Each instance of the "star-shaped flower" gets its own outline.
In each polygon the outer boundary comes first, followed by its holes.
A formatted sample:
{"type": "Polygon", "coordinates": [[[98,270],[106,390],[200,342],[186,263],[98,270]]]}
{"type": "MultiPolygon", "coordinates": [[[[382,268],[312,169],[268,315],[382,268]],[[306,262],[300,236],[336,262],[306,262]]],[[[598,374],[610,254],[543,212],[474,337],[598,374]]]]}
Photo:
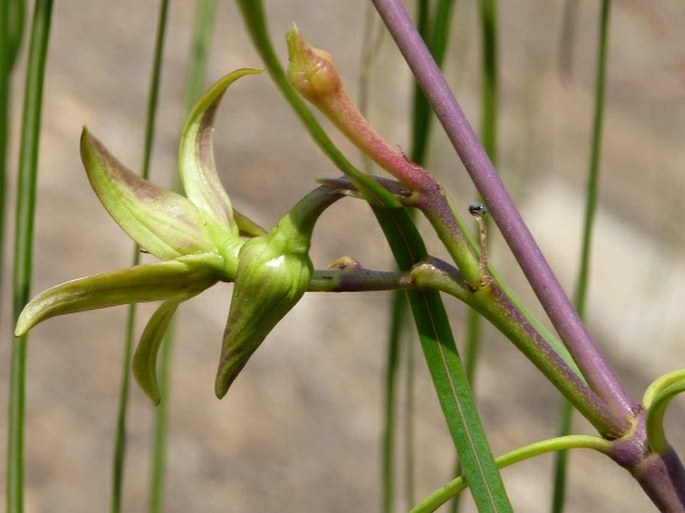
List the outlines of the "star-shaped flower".
{"type": "Polygon", "coordinates": [[[221,398],[254,352],[273,328],[302,297],[309,285],[313,270],[309,254],[312,232],[319,215],[343,194],[330,186],[319,187],[299,201],[268,233],[233,209],[216,171],[212,141],[214,115],[223,95],[231,83],[244,75],[259,73],[256,69],[240,69],[222,78],[198,102],[185,123],[179,146],[179,170],[186,197],[156,186],[131,172],[110,153],[101,142],[84,129],[81,138],[81,156],[91,185],[104,207],[125,232],[147,252],[159,258],[161,262],[139,265],[110,273],[76,279],[51,288],[33,298],[26,306],[18,320],[14,335],[21,336],[38,323],[54,316],[124,304],[152,301],[163,301],[145,327],[133,359],[133,372],[139,384],[156,404],[160,399],[156,376],[157,353],[171,319],[180,304],[220,281],[235,282],[216,379],[215,392],[221,398]]]}
{"type": "Polygon", "coordinates": [[[186,197],[159,187],[137,176],[116,159],[99,140],[84,128],[81,138],[81,156],[91,185],[104,207],[125,232],[145,251],[159,258],[159,262],[141,265],[109,273],[76,279],[53,287],[34,297],[25,307],[18,320],[14,335],[21,336],[37,324],[54,316],[118,305],[150,301],[163,301],[146,326],[134,357],[134,372],[138,381],[155,403],[159,401],[155,370],[156,355],[163,336],[178,305],[220,281],[235,281],[239,252],[245,241],[240,235],[259,236],[265,231],[233,210],[229,198],[221,184],[215,167],[212,138],[214,115],[227,88],[240,77],[261,72],[254,69],[240,69],[222,78],[199,100],[185,123],[179,146],[179,170],[186,197]]]}

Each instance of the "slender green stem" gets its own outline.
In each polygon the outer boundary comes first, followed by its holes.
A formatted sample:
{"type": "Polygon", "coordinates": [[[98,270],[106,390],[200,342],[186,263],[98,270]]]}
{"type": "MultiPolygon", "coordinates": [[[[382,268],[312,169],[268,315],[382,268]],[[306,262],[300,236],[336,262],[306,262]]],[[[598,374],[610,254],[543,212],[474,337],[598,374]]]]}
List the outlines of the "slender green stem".
{"type": "Polygon", "coordinates": [[[195,103],[202,93],[204,86],[204,81],[206,74],[207,58],[212,38],[214,26],[214,21],[216,10],[216,0],[198,0],[196,14],[192,45],[192,50],[189,69],[187,77],[186,94],[186,111],[190,112],[195,103]]]}
{"type": "MultiPolygon", "coordinates": [[[[169,326],[160,350],[159,369],[159,378],[158,382],[161,400],[155,411],[152,452],[149,509],[150,513],[159,513],[163,512],[166,457],[166,444],[169,414],[170,394],[170,373],[175,335],[175,323],[173,319],[169,326]]],[[[202,92],[206,73],[207,57],[213,31],[214,19],[216,8],[216,0],[198,0],[192,45],[192,49],[186,89],[186,113],[190,111],[202,92]]],[[[182,188],[178,177],[174,187],[177,191],[182,188]]]]}
{"type": "MultiPolygon", "coordinates": [[[[606,91],[607,59],[609,31],[610,0],[603,0],[601,6],[595,84],[595,101],[591,143],[591,147],[586,194],[586,203],[584,225],[582,237],[580,262],[574,298],[574,306],[582,320],[585,316],[589,283],[592,242],[592,237],[595,223],[600,172],[601,150],[606,91]]],[[[554,484],[551,509],[551,513],[560,513],[564,510],[568,454],[563,451],[556,454],[554,469],[554,484]]],[[[564,399],[561,406],[561,413],[558,432],[560,436],[570,434],[572,427],[573,413],[571,404],[564,399]]]]}
{"type": "MultiPolygon", "coordinates": [[[[8,154],[10,133],[9,126],[10,118],[11,76],[20,46],[24,23],[25,2],[18,0],[0,0],[0,48],[4,49],[0,53],[0,269],[3,268],[4,257],[6,213],[8,154]]],[[[0,291],[3,287],[2,275],[0,276],[0,291]]]]}
{"type": "MultiPolygon", "coordinates": [[[[538,442],[522,447],[501,456],[496,459],[497,464],[500,469],[536,456],[555,451],[583,448],[591,449],[606,454],[611,448],[611,443],[597,436],[577,435],[559,437],[538,442]]],[[[436,491],[410,510],[410,513],[430,513],[437,510],[440,506],[469,486],[463,477],[459,476],[436,491]]]]}
{"type": "MultiPolygon", "coordinates": [[[[121,509],[123,490],[126,444],[126,425],[128,401],[130,384],[130,369],[133,351],[137,311],[136,304],[131,304],[128,309],[125,337],[125,345],[119,396],[119,406],[113,454],[113,485],[110,509],[111,513],[119,513],[121,509]]],[[[159,15],[147,109],[146,114],[146,123],[141,176],[146,179],[148,178],[154,134],[155,117],[157,108],[164,38],[165,33],[168,8],[168,0],[161,0],[159,15]]],[[[136,245],[133,256],[133,265],[137,265],[140,261],[140,249],[136,245]]]]}
{"type": "Polygon", "coordinates": [[[610,0],[603,0],[601,5],[599,43],[595,85],[595,101],[591,148],[586,196],[586,204],[581,256],[574,301],[580,315],[584,317],[589,279],[592,242],[595,222],[600,172],[601,152],[606,91],[607,58],[609,35],[610,0]]]}
{"type": "MultiPolygon", "coordinates": [[[[497,17],[497,0],[479,0],[481,36],[481,116],[480,138],[484,148],[494,166],[497,166],[498,156],[497,148],[498,90],[498,67],[497,50],[498,46],[497,17]]],[[[470,382],[474,382],[481,343],[482,324],[483,320],[480,314],[474,309],[469,309],[467,313],[466,325],[465,362],[465,369],[470,382]]],[[[452,512],[456,513],[460,508],[458,495],[452,503],[452,512]]],[[[491,224],[487,215],[482,221],[486,227],[491,224]]]]}
{"type": "MultiPolygon", "coordinates": [[[[566,498],[567,478],[569,458],[570,454],[564,450],[554,453],[553,485],[551,507],[552,513],[560,513],[564,508],[566,498]]],[[[562,397],[560,403],[560,412],[557,431],[558,436],[565,436],[571,433],[573,425],[573,406],[570,401],[562,397]]]]}
{"type": "MultiPolygon", "coordinates": [[[[14,251],[13,296],[13,317],[16,322],[22,309],[29,299],[33,256],[33,232],[34,228],[38,159],[44,78],[52,10],[52,0],[37,0],[34,6],[26,79],[20,146],[19,173],[14,251]]],[[[22,513],[24,504],[24,448],[25,394],[27,347],[28,338],[24,336],[14,340],[11,354],[8,430],[7,479],[6,501],[8,513],[22,513]]]]}
{"type": "MultiPolygon", "coordinates": [[[[572,354],[587,380],[614,412],[607,435],[624,432],[631,424],[625,419],[639,411],[639,406],[616,376],[606,359],[592,339],[532,236],[500,178],[489,160],[457,101],[416,30],[401,2],[397,0],[372,0],[416,78],[429,99],[449,138],[462,160],[471,178],[486,202],[503,236],[553,324],[572,354]]],[[[607,419],[601,419],[601,423],[606,423],[607,419]]]]}
{"type": "Polygon", "coordinates": [[[388,338],[388,346],[386,352],[386,373],[384,383],[384,411],[382,449],[382,481],[383,485],[382,504],[382,511],[386,513],[394,512],[395,464],[395,436],[397,397],[396,393],[398,364],[400,353],[400,345],[404,322],[404,316],[407,304],[406,295],[398,290],[392,297],[390,330],[388,338]]]}

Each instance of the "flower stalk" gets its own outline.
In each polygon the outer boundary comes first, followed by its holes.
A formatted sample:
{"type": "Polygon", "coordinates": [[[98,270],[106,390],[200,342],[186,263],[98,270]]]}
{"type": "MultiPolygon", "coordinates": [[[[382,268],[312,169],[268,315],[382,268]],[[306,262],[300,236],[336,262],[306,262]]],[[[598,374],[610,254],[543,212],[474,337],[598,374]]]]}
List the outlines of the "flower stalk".
{"type": "Polygon", "coordinates": [[[443,127],[516,259],[550,319],[592,388],[609,404],[617,419],[617,424],[622,424],[621,417],[631,416],[639,412],[639,406],[619,381],[592,339],[536,243],[453,94],[401,3],[395,0],[373,0],[377,10],[387,26],[443,127]]]}
{"type": "Polygon", "coordinates": [[[312,47],[302,37],[294,25],[286,36],[289,54],[288,76],[295,89],[326,115],[341,132],[366,155],[411,190],[403,203],[421,209],[434,227],[441,240],[464,274],[471,287],[477,289],[484,280],[478,261],[447,201],[444,191],[434,178],[422,167],[408,159],[406,155],[386,141],[372,126],[359,110],[346,91],[331,55],[326,51],[312,47]]]}

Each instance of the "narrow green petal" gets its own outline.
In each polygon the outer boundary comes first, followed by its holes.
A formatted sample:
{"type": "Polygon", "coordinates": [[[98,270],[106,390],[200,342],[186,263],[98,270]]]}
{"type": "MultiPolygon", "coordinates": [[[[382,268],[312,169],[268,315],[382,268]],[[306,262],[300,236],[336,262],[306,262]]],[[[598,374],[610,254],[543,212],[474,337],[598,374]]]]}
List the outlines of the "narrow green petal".
{"type": "Polygon", "coordinates": [[[237,230],[233,222],[233,212],[230,200],[222,185],[216,170],[214,157],[212,136],[215,113],[227,88],[235,81],[244,75],[261,73],[261,70],[247,68],[234,71],[221,79],[208,90],[198,101],[185,123],[179,147],[179,162],[181,179],[188,198],[201,210],[215,220],[220,227],[230,228],[236,236],[237,230]]]}
{"type": "Polygon", "coordinates": [[[209,252],[215,249],[215,245],[204,230],[208,220],[187,198],[168,190],[156,186],[133,173],[114,157],[101,142],[84,128],[81,139],[81,155],[91,185],[105,208],[126,233],[147,251],[161,259],[166,260],[189,254],[209,252]]]}
{"type": "Polygon", "coordinates": [[[217,282],[223,259],[215,254],[205,254],[168,261],[137,266],[115,272],[76,279],[53,287],[39,294],[28,303],[20,315],[15,330],[15,336],[21,336],[38,323],[55,316],[125,304],[191,297],[217,282]]]}
{"type": "Polygon", "coordinates": [[[158,351],[168,328],[170,322],[181,301],[166,301],[158,308],[148,322],[135,352],[132,363],[132,368],[135,379],[144,392],[148,395],[155,405],[159,404],[161,400],[156,373],[158,351]]]}

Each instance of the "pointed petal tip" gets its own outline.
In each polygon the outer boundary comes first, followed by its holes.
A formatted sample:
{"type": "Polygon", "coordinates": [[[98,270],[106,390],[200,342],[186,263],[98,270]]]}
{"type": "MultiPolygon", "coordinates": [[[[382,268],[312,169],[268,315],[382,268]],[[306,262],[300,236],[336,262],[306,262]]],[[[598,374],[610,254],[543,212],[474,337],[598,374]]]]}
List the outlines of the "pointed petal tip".
{"type": "Polygon", "coordinates": [[[157,309],[148,322],[144,330],[133,357],[132,366],[132,371],[137,382],[141,388],[152,401],[155,406],[161,402],[161,396],[156,373],[158,352],[171,321],[181,301],[170,300],[165,302],[157,309]]]}
{"type": "Polygon", "coordinates": [[[215,387],[215,394],[218,400],[219,398],[219,400],[223,399],[226,394],[228,390],[228,388],[224,389],[223,388],[215,387]]]}
{"type": "Polygon", "coordinates": [[[224,368],[224,366],[220,365],[215,380],[215,385],[214,389],[216,397],[220,400],[224,398],[228,391],[231,385],[237,376],[238,372],[233,371],[229,368],[224,368]]]}

